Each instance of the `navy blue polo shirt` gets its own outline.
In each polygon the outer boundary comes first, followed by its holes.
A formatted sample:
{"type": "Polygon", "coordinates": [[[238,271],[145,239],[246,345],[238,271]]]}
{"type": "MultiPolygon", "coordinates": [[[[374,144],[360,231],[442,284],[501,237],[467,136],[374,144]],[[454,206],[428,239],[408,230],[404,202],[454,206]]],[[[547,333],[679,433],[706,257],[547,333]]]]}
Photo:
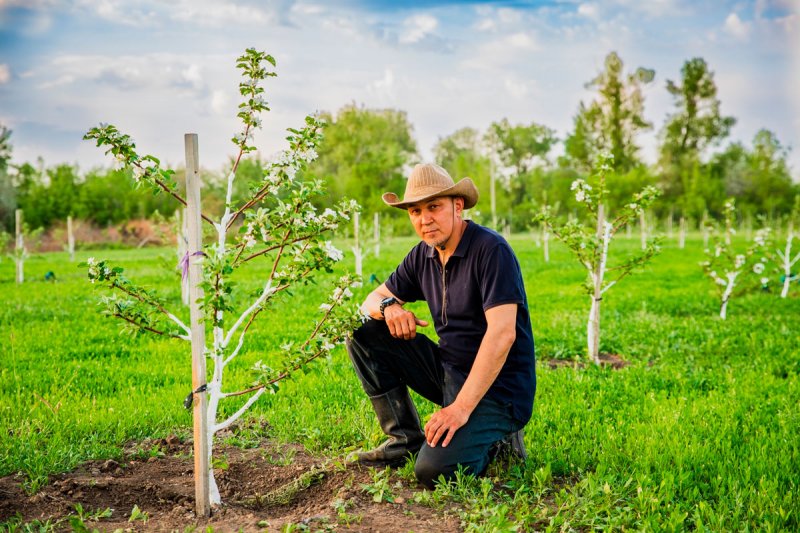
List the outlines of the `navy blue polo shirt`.
{"type": "Polygon", "coordinates": [[[456,371],[464,380],[470,371],[487,328],[485,311],[501,304],[517,304],[516,325],[516,337],[503,367],[487,393],[488,397],[512,406],[514,418],[525,423],[530,419],[536,386],[534,344],[526,296],[520,266],[511,248],[502,236],[469,220],[467,226],[455,251],[448,261],[444,271],[436,249],[421,242],[413,248],[387,280],[386,285],[390,292],[405,302],[424,300],[428,304],[439,339],[440,356],[445,370],[456,371]]]}

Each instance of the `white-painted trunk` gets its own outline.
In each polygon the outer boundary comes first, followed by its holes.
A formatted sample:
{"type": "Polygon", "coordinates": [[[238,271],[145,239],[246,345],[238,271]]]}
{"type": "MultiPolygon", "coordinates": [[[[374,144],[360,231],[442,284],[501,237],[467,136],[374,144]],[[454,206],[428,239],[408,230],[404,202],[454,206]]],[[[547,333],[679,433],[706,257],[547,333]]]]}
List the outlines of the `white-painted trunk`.
{"type": "Polygon", "coordinates": [[[679,223],[679,237],[678,239],[679,249],[684,249],[685,247],[686,225],[687,225],[685,217],[681,217],[679,223]]]}
{"type": "Polygon", "coordinates": [[[720,313],[720,318],[724,320],[726,319],[727,310],[727,306],[735,286],[736,279],[740,272],[736,271],[731,273],[727,273],[727,282],[722,297],[722,301],[720,313]]]}
{"type": "Polygon", "coordinates": [[[496,212],[496,193],[495,186],[494,165],[490,163],[490,200],[492,223],[492,227],[496,232],[498,228],[496,212]]]}
{"type": "Polygon", "coordinates": [[[75,241],[73,229],[73,221],[71,216],[68,216],[67,221],[67,247],[71,263],[75,261],[75,241]]]}
{"type": "Polygon", "coordinates": [[[358,276],[362,276],[362,265],[363,255],[360,244],[360,239],[359,214],[357,211],[353,214],[354,230],[354,245],[352,248],[355,258],[355,271],[358,276]]]}
{"type": "Polygon", "coordinates": [[[667,237],[671,239],[673,236],[673,209],[671,208],[670,210],[666,221],[667,237]]]}
{"type": "Polygon", "coordinates": [[[21,285],[24,281],[24,257],[25,251],[23,229],[23,212],[20,208],[15,211],[15,228],[16,234],[15,245],[17,253],[15,257],[16,267],[16,283],[21,285]]]}
{"type": "Polygon", "coordinates": [[[779,249],[777,253],[781,259],[784,272],[784,280],[781,294],[781,298],[787,298],[790,284],[793,279],[792,274],[792,268],[800,259],[800,252],[793,258],[791,257],[792,245],[794,237],[793,230],[793,225],[790,221],[788,228],[787,240],[786,241],[785,249],[782,253],[779,249]]]}
{"type": "Polygon", "coordinates": [[[599,351],[600,337],[600,304],[604,290],[602,286],[606,267],[609,242],[611,237],[611,224],[605,222],[604,209],[602,204],[598,206],[597,221],[597,233],[601,246],[601,255],[597,265],[585,264],[589,271],[593,286],[589,316],[587,323],[587,343],[588,355],[595,364],[600,365],[599,351]]]}
{"type": "Polygon", "coordinates": [[[549,262],[549,232],[546,226],[544,226],[543,230],[542,238],[543,242],[544,258],[545,262],[549,262]]]}

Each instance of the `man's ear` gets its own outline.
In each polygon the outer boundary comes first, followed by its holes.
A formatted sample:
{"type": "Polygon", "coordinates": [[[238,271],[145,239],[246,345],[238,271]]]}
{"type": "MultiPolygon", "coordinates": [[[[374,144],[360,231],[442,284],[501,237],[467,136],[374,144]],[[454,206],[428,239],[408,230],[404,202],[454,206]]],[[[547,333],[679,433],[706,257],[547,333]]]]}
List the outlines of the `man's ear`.
{"type": "Polygon", "coordinates": [[[459,216],[463,212],[464,206],[464,198],[462,197],[455,197],[454,200],[454,207],[455,211],[459,216]]]}

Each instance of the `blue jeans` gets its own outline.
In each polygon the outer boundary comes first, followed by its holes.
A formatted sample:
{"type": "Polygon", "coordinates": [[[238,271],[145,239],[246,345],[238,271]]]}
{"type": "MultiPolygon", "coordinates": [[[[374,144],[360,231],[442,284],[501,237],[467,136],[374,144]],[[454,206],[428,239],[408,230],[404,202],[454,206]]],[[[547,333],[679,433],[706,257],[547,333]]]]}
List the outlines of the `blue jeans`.
{"type": "MultiPolygon", "coordinates": [[[[367,320],[353,335],[347,346],[352,363],[365,391],[370,397],[380,395],[401,386],[406,386],[432,402],[443,407],[449,405],[454,401],[467,378],[455,369],[442,364],[438,346],[419,332],[413,340],[405,340],[392,337],[385,323],[377,320],[367,320]]],[[[492,445],[507,435],[520,429],[525,425],[513,418],[511,404],[504,404],[485,396],[471,414],[467,423],[458,430],[447,447],[423,445],[419,452],[415,468],[416,475],[421,484],[431,489],[440,475],[447,479],[453,478],[460,465],[467,473],[479,475],[484,472],[490,460],[489,451],[492,445]]]]}

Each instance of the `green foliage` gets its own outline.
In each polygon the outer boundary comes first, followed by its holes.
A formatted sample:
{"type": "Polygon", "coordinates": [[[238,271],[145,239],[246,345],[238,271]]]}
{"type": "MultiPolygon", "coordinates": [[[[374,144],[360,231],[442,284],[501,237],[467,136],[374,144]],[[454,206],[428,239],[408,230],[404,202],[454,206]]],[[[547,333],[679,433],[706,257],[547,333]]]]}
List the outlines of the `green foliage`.
{"type": "Polygon", "coordinates": [[[566,164],[580,170],[586,171],[595,167],[601,154],[607,152],[613,156],[613,171],[620,173],[627,172],[639,164],[636,136],[640,132],[652,128],[652,124],[644,119],[644,99],[641,88],[654,80],[655,72],[650,69],[639,68],[632,74],[623,75],[623,62],[616,52],[612,52],[605,57],[605,70],[587,84],[587,88],[596,89],[598,97],[587,106],[581,102],[579,110],[574,119],[574,129],[565,142],[565,156],[562,161],[566,164]]]}
{"type": "MultiPolygon", "coordinates": [[[[584,350],[585,296],[578,287],[586,273],[566,246],[553,242],[550,263],[545,263],[527,235],[512,235],[511,241],[522,266],[539,361],[534,416],[526,428],[526,445],[530,456],[525,467],[498,471],[485,504],[479,479],[462,497],[486,508],[506,506],[521,530],[660,529],[684,515],[684,529],[743,530],[798,530],[800,425],[800,361],[793,324],[800,311],[800,300],[760,291],[741,295],[726,322],[716,318],[717,295],[697,263],[704,259],[702,235],[690,232],[683,250],[670,240],[646,267],[648,276],[632,276],[604,297],[603,352],[620,354],[634,364],[624,370],[548,368],[549,358],[571,359],[584,350]]],[[[0,263],[0,354],[0,476],[22,472],[32,490],[46,484],[48,475],[69,470],[86,459],[121,459],[125,442],[185,434],[192,417],[180,405],[191,385],[185,345],[140,335],[123,340],[96,310],[94,296],[86,291],[85,271],[71,264],[65,251],[31,258],[25,266],[32,280],[54,270],[60,280],[57,284],[32,283],[16,287],[12,262],[0,263]]],[[[255,420],[267,420],[272,455],[276,443],[299,443],[317,455],[335,457],[354,447],[377,445],[380,432],[343,347],[338,347],[311,372],[283,382],[281,394],[266,395],[250,409],[255,420]]],[[[282,354],[269,350],[286,342],[303,342],[303,333],[319,314],[318,304],[329,295],[329,287],[354,261],[351,256],[317,281],[273,302],[276,320],[254,322],[240,365],[229,365],[227,380],[232,389],[248,387],[254,379],[249,368],[259,359],[268,366],[279,367],[282,354]]],[[[109,262],[126,265],[125,274],[148,285],[174,306],[181,300],[174,274],[161,269],[160,257],[174,257],[171,248],[108,251],[109,262]]],[[[364,269],[384,279],[415,241],[408,238],[384,242],[381,257],[365,257],[364,269]]],[[[493,518],[456,502],[453,490],[415,493],[438,510],[454,503],[477,521],[463,526],[476,529],[493,518]]],[[[260,288],[260,272],[246,270],[237,280],[242,291],[260,288]]],[[[639,252],[639,238],[626,240],[623,233],[614,240],[622,256],[639,252]]],[[[233,399],[221,405],[221,415],[230,415],[242,405],[233,399]]],[[[423,420],[435,406],[415,396],[423,420]]],[[[748,246],[742,235],[732,236],[735,247],[748,246]]],[[[353,289],[360,301],[372,287],[353,289]]],[[[427,307],[415,304],[414,312],[424,319],[427,307]]]]}
{"type": "Polygon", "coordinates": [[[319,148],[319,157],[311,167],[311,172],[325,180],[326,195],[320,199],[318,205],[330,206],[343,197],[354,198],[368,215],[378,210],[393,220],[403,220],[397,227],[407,231],[404,215],[398,210],[387,212],[381,198],[383,192],[392,191],[402,195],[405,185],[404,168],[415,160],[417,151],[416,144],[411,134],[412,128],[405,112],[391,109],[369,109],[351,104],[343,107],[336,113],[322,113],[321,118],[327,122],[325,133],[327,141],[319,148]]]}

